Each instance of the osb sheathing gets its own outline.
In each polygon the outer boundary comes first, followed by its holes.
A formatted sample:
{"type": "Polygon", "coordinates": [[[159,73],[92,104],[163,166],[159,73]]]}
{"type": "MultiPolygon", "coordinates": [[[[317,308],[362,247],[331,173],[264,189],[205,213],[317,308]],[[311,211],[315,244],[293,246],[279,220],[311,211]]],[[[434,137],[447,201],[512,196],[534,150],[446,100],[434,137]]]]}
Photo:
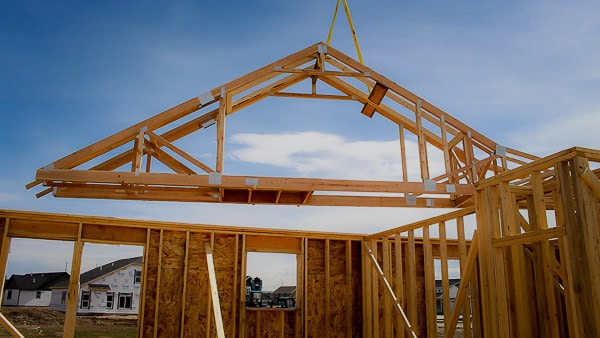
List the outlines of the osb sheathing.
{"type": "MultiPolygon", "coordinates": [[[[227,336],[235,336],[241,334],[239,322],[245,295],[240,291],[244,279],[242,275],[242,244],[244,236],[240,235],[164,230],[151,230],[146,254],[146,290],[144,297],[142,336],[151,337],[156,332],[160,336],[179,336],[182,331],[184,336],[216,336],[216,328],[211,299],[205,243],[212,243],[214,264],[224,330],[227,336]]],[[[299,285],[307,285],[302,308],[291,310],[247,310],[243,324],[245,337],[288,336],[301,336],[305,331],[308,337],[321,337],[325,331],[332,336],[346,336],[349,330],[353,337],[362,336],[362,316],[361,243],[357,241],[315,239],[306,239],[306,274],[299,276],[299,285]]]]}

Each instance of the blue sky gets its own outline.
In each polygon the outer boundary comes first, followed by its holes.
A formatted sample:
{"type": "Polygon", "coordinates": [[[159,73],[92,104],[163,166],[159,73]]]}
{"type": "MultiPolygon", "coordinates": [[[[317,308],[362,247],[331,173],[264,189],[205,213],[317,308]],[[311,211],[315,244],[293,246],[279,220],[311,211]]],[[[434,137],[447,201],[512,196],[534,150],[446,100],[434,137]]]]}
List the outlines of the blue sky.
{"type": "MultiPolygon", "coordinates": [[[[34,191],[26,191],[24,186],[34,179],[36,169],[155,114],[289,54],[327,38],[335,1],[316,0],[292,1],[7,1],[0,2],[0,156],[0,208],[192,222],[199,223],[370,233],[424,218],[428,211],[354,208],[311,208],[56,199],[48,196],[36,200],[34,191]]],[[[421,1],[417,2],[348,0],[366,64],[500,143],[541,156],[573,146],[600,148],[598,133],[600,113],[600,1],[421,1]]],[[[361,116],[354,104],[312,106],[280,100],[231,117],[228,122],[225,173],[288,176],[394,179],[396,165],[387,159],[397,137],[388,123],[376,117],[371,121],[361,116]]],[[[66,243],[44,244],[49,257],[43,264],[31,254],[31,241],[14,241],[7,274],[64,269],[72,248],[66,243]]],[[[331,45],[352,56],[357,57],[344,15],[340,10],[331,45]]],[[[89,268],[112,259],[115,251],[87,244],[84,262],[89,268]]],[[[121,246],[117,254],[138,254],[139,250],[121,246]]],[[[198,149],[197,155],[210,163],[206,149],[198,149]]]]}

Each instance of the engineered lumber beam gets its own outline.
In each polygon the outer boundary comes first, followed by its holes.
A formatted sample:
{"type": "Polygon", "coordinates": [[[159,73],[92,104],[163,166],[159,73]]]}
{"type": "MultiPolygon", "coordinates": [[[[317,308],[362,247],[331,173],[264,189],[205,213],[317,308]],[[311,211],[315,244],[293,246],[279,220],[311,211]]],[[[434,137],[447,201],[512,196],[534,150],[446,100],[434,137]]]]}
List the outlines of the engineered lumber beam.
{"type": "MultiPolygon", "coordinates": [[[[419,182],[349,180],[302,178],[287,178],[252,176],[242,176],[222,175],[222,184],[210,184],[208,175],[189,175],[158,173],[146,173],[142,172],[137,175],[131,172],[111,172],[105,171],[52,169],[47,171],[39,170],[35,178],[44,181],[79,182],[154,185],[192,187],[210,187],[248,189],[247,179],[258,180],[258,184],[251,186],[255,189],[284,190],[311,191],[339,191],[362,192],[400,193],[423,194],[448,194],[447,185],[443,183],[435,183],[435,190],[430,191],[425,189],[424,183],[419,182]]],[[[455,184],[456,194],[472,195],[475,191],[471,184],[455,184]]]]}
{"type": "MultiPolygon", "coordinates": [[[[196,190],[191,188],[159,189],[143,189],[145,187],[124,189],[119,187],[106,187],[102,189],[79,187],[56,187],[55,197],[135,200],[221,203],[219,202],[244,204],[248,204],[248,191],[242,196],[236,194],[239,190],[222,189],[225,193],[223,199],[215,198],[213,194],[220,194],[219,190],[212,192],[207,189],[205,193],[202,189],[196,190]]],[[[338,195],[312,195],[304,202],[306,192],[300,191],[290,191],[281,194],[277,201],[278,192],[272,192],[273,197],[261,200],[255,199],[259,193],[255,189],[250,204],[308,205],[317,206],[347,206],[380,207],[451,208],[455,208],[458,204],[449,198],[417,198],[416,203],[408,204],[405,197],[356,196],[338,195]]],[[[470,203],[465,203],[462,207],[468,207],[470,203]]]]}
{"type": "Polygon", "coordinates": [[[302,252],[302,239],[300,238],[276,236],[254,235],[247,235],[246,238],[245,247],[247,251],[260,252],[282,253],[299,254],[302,252]]]}
{"type": "MultiPolygon", "coordinates": [[[[70,235],[75,228],[75,237],[69,240],[73,241],[77,240],[77,231],[79,223],[82,223],[84,227],[88,224],[111,226],[123,229],[126,228],[185,231],[189,230],[192,232],[212,232],[226,234],[236,234],[259,235],[302,238],[313,238],[317,239],[326,238],[344,240],[353,240],[360,241],[364,238],[364,234],[341,233],[318,231],[286,230],[282,229],[262,228],[254,228],[237,225],[231,226],[221,226],[202,224],[145,220],[96,216],[90,216],[41,212],[0,209],[0,218],[10,218],[11,229],[15,221],[19,220],[23,226],[43,222],[65,227],[70,235]]],[[[9,229],[8,237],[18,237],[19,233],[15,233],[9,229]]],[[[31,230],[27,233],[34,233],[31,230]]]]}

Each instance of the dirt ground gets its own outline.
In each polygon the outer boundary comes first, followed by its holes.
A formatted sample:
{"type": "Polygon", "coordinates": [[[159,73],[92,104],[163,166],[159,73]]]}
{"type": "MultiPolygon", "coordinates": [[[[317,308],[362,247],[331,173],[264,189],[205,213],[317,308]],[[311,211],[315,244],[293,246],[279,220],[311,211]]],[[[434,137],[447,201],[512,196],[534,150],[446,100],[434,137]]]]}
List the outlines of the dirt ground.
{"type": "MultiPolygon", "coordinates": [[[[62,332],[64,321],[64,313],[40,307],[2,307],[0,310],[17,329],[26,337],[62,337],[62,332]]],[[[137,316],[104,316],[78,316],[76,322],[76,328],[75,337],[91,337],[95,338],[120,337],[135,337],[136,333],[137,320],[137,316]]],[[[0,329],[0,337],[12,337],[3,326],[0,329]]]]}
{"type": "MultiPolygon", "coordinates": [[[[64,320],[64,313],[48,309],[50,308],[27,307],[3,307],[0,310],[17,328],[25,337],[62,337],[62,332],[64,320]]],[[[137,316],[104,316],[77,316],[75,337],[90,338],[113,338],[136,337],[137,316]]],[[[459,323],[454,338],[463,338],[462,323],[459,323]]],[[[4,327],[0,327],[0,337],[12,337],[4,327]]],[[[443,323],[438,321],[438,337],[444,337],[443,332],[443,323]]]]}

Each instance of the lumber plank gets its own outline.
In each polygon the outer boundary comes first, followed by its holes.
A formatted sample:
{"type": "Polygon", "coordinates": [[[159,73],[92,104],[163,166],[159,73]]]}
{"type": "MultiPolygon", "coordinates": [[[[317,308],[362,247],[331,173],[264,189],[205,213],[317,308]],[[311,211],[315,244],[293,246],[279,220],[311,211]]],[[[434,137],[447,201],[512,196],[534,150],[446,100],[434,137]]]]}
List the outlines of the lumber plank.
{"type": "Polygon", "coordinates": [[[439,235],[440,259],[441,267],[442,287],[443,293],[442,297],[444,318],[444,325],[446,331],[448,328],[450,318],[449,314],[451,313],[450,304],[449,284],[448,261],[448,251],[446,239],[446,228],[445,221],[438,222],[439,235]]]}
{"type": "Polygon", "coordinates": [[[434,265],[431,241],[430,240],[430,232],[429,225],[423,226],[424,265],[425,273],[425,295],[427,331],[427,335],[434,335],[437,331],[437,315],[436,306],[434,265]]]}
{"type": "Polygon", "coordinates": [[[5,329],[14,337],[23,338],[25,337],[1,312],[0,315],[0,322],[5,329]]]}
{"type": "MultiPolygon", "coordinates": [[[[447,194],[446,183],[436,183],[433,191],[426,190],[422,182],[381,181],[365,180],[347,180],[333,179],[245,176],[223,175],[221,184],[209,184],[208,175],[184,175],[161,173],[143,173],[137,174],[129,172],[117,172],[94,170],[74,170],[55,169],[44,171],[38,171],[37,178],[46,181],[57,181],[130,184],[154,184],[172,186],[207,187],[217,187],[247,189],[246,179],[250,178],[258,180],[257,188],[273,190],[326,191],[378,192],[382,193],[447,194]]],[[[456,193],[469,195],[474,193],[474,187],[469,184],[456,184],[456,193]]]]}
{"type": "MultiPolygon", "coordinates": [[[[459,251],[460,259],[459,257],[461,276],[460,274],[461,283],[471,283],[471,277],[463,276],[463,271],[465,270],[468,259],[468,254],[465,236],[465,226],[464,217],[461,216],[456,219],[457,232],[459,251]]],[[[471,337],[472,314],[471,301],[468,301],[463,303],[463,333],[465,337],[471,337]]],[[[477,243],[470,242],[470,247],[475,247],[477,250],[477,243]]],[[[448,327],[453,327],[452,319],[448,327]]],[[[474,291],[472,291],[471,298],[474,298],[474,291]]],[[[458,306],[456,300],[454,307],[458,306]]],[[[454,316],[451,313],[451,318],[454,316]]]]}
{"type": "Polygon", "coordinates": [[[212,248],[210,243],[205,242],[205,248],[206,252],[209,276],[209,279],[211,291],[212,306],[215,319],[216,330],[217,332],[217,337],[224,338],[225,334],[223,324],[223,320],[221,314],[221,310],[218,290],[214,264],[213,257],[213,253],[212,248]]]}
{"type": "MultiPolygon", "coordinates": [[[[376,252],[373,251],[365,241],[364,246],[368,255],[368,257],[375,268],[379,276],[382,280],[384,284],[385,288],[384,288],[394,301],[396,305],[396,309],[400,312],[403,320],[403,323],[412,336],[416,338],[417,336],[416,332],[414,331],[410,322],[407,317],[405,312],[394,293],[390,284],[379,264],[376,257],[376,252]]],[[[377,242],[371,241],[371,245],[372,244],[377,242]]]]}
{"type": "Polygon", "coordinates": [[[69,280],[69,284],[67,301],[65,317],[63,329],[63,337],[75,337],[75,330],[77,310],[79,299],[79,290],[81,265],[81,261],[84,243],[80,238],[82,225],[80,223],[79,228],[79,236],[78,240],[74,242],[73,254],[71,264],[71,272],[69,280]]]}
{"type": "Polygon", "coordinates": [[[449,338],[454,337],[456,326],[462,309],[463,311],[463,318],[468,317],[470,312],[466,310],[469,303],[467,300],[468,294],[469,279],[472,274],[475,267],[478,254],[478,242],[477,231],[475,231],[472,238],[470,247],[465,262],[464,267],[462,267],[460,276],[462,281],[459,288],[454,305],[454,307],[449,318],[447,326],[445,328],[445,337],[449,338]]]}
{"type": "Polygon", "coordinates": [[[381,84],[382,83],[377,82],[373,87],[361,111],[361,114],[365,115],[370,118],[371,118],[377,109],[379,105],[385,96],[385,95],[388,90],[389,89],[381,84]]]}

